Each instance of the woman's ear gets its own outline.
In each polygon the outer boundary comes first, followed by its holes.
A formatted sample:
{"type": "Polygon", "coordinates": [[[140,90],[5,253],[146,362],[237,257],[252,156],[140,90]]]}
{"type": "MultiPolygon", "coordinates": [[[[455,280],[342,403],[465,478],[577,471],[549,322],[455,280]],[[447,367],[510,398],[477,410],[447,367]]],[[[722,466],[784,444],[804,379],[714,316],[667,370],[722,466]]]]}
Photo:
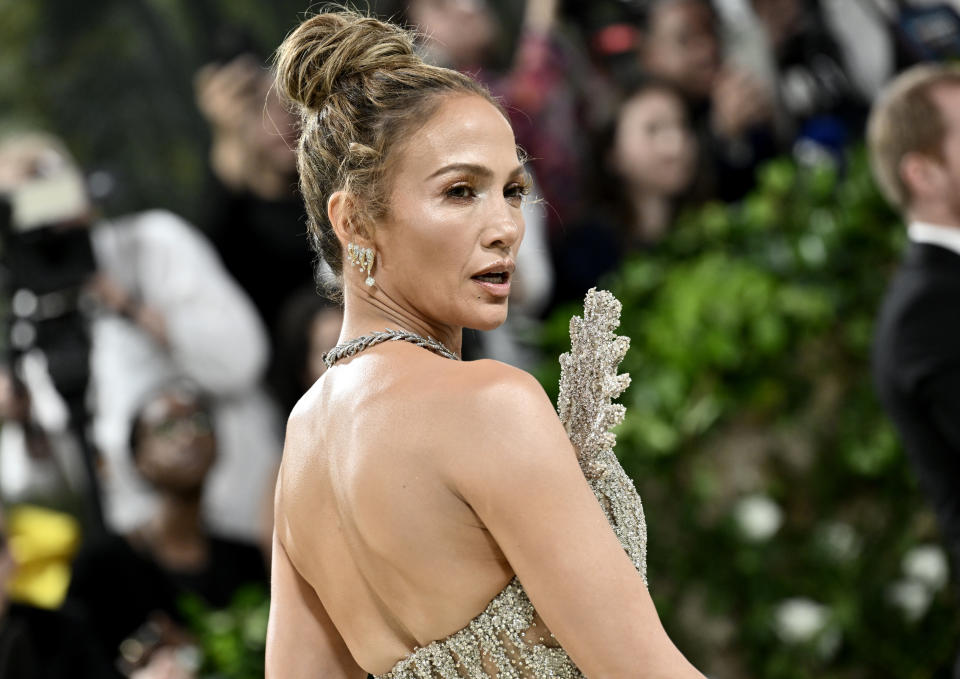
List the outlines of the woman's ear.
{"type": "Polygon", "coordinates": [[[353,194],[343,190],[332,193],[327,204],[327,212],[330,223],[339,241],[344,248],[352,242],[362,246],[370,246],[372,242],[370,231],[366,228],[364,220],[358,208],[357,199],[353,194]]]}
{"type": "Polygon", "coordinates": [[[335,191],[329,198],[327,204],[327,215],[332,228],[338,239],[343,247],[354,240],[352,224],[356,221],[353,217],[354,207],[354,201],[351,195],[345,191],[335,191]]]}

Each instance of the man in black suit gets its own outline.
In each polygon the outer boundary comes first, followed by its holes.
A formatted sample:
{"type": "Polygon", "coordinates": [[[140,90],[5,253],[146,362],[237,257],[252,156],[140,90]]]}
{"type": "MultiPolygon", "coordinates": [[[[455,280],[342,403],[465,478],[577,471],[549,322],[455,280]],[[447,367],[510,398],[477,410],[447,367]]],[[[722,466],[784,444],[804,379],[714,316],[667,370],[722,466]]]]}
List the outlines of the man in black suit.
{"type": "MultiPolygon", "coordinates": [[[[874,375],[880,398],[898,430],[911,464],[937,515],[943,538],[954,558],[955,565],[960,565],[960,67],[928,64],[912,68],[895,79],[876,102],[869,123],[868,140],[874,174],[886,197],[902,212],[908,224],[910,244],[906,257],[888,290],[878,322],[874,348],[874,375]]],[[[960,679],[960,657],[953,674],[960,679]]]]}

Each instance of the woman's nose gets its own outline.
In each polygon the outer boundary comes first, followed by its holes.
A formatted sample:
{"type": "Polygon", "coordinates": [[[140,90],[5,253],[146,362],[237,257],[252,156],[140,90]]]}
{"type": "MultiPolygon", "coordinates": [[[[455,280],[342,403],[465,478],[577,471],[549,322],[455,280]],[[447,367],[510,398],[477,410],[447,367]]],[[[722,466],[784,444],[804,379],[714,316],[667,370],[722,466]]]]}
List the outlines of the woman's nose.
{"type": "Polygon", "coordinates": [[[686,138],[684,130],[679,127],[674,127],[664,131],[661,134],[660,144],[662,153],[671,157],[679,156],[683,153],[686,142],[686,138]]]}
{"type": "Polygon", "coordinates": [[[522,236],[524,227],[522,213],[518,210],[507,205],[490,217],[491,221],[484,238],[484,245],[491,248],[514,249],[522,236]]]}

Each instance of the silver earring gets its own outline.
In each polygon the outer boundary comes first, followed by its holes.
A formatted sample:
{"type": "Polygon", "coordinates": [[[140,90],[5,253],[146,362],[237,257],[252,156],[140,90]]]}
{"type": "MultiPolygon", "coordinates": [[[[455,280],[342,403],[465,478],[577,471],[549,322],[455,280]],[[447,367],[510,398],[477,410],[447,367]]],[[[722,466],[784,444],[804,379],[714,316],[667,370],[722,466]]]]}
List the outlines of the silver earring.
{"type": "Polygon", "coordinates": [[[372,273],[372,269],[375,259],[375,254],[373,249],[360,247],[353,243],[348,243],[348,256],[351,263],[355,266],[359,268],[361,272],[366,271],[367,275],[365,282],[366,285],[372,287],[375,283],[372,273]]]}

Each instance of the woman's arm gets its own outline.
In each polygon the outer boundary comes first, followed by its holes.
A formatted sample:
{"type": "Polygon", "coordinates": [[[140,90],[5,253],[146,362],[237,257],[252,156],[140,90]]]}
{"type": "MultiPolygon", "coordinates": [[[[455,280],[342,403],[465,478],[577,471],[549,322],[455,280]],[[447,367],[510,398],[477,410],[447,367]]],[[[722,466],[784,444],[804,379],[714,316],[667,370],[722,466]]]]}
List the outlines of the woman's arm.
{"type": "Polygon", "coordinates": [[[673,645],[663,628],[643,580],[623,550],[580,469],[575,452],[547,396],[533,378],[517,370],[490,362],[483,367],[492,373],[477,397],[451,425],[460,432],[458,453],[447,471],[452,486],[474,510],[498,543],[544,621],[587,677],[669,679],[704,678],[673,645]],[[477,434],[463,437],[463,431],[473,431],[477,434]]]}
{"type": "Polygon", "coordinates": [[[364,679],[368,674],[357,665],[312,588],[299,574],[287,555],[282,543],[274,532],[272,555],[271,586],[271,601],[266,646],[266,679],[301,679],[321,677],[329,679],[364,679]]]}

